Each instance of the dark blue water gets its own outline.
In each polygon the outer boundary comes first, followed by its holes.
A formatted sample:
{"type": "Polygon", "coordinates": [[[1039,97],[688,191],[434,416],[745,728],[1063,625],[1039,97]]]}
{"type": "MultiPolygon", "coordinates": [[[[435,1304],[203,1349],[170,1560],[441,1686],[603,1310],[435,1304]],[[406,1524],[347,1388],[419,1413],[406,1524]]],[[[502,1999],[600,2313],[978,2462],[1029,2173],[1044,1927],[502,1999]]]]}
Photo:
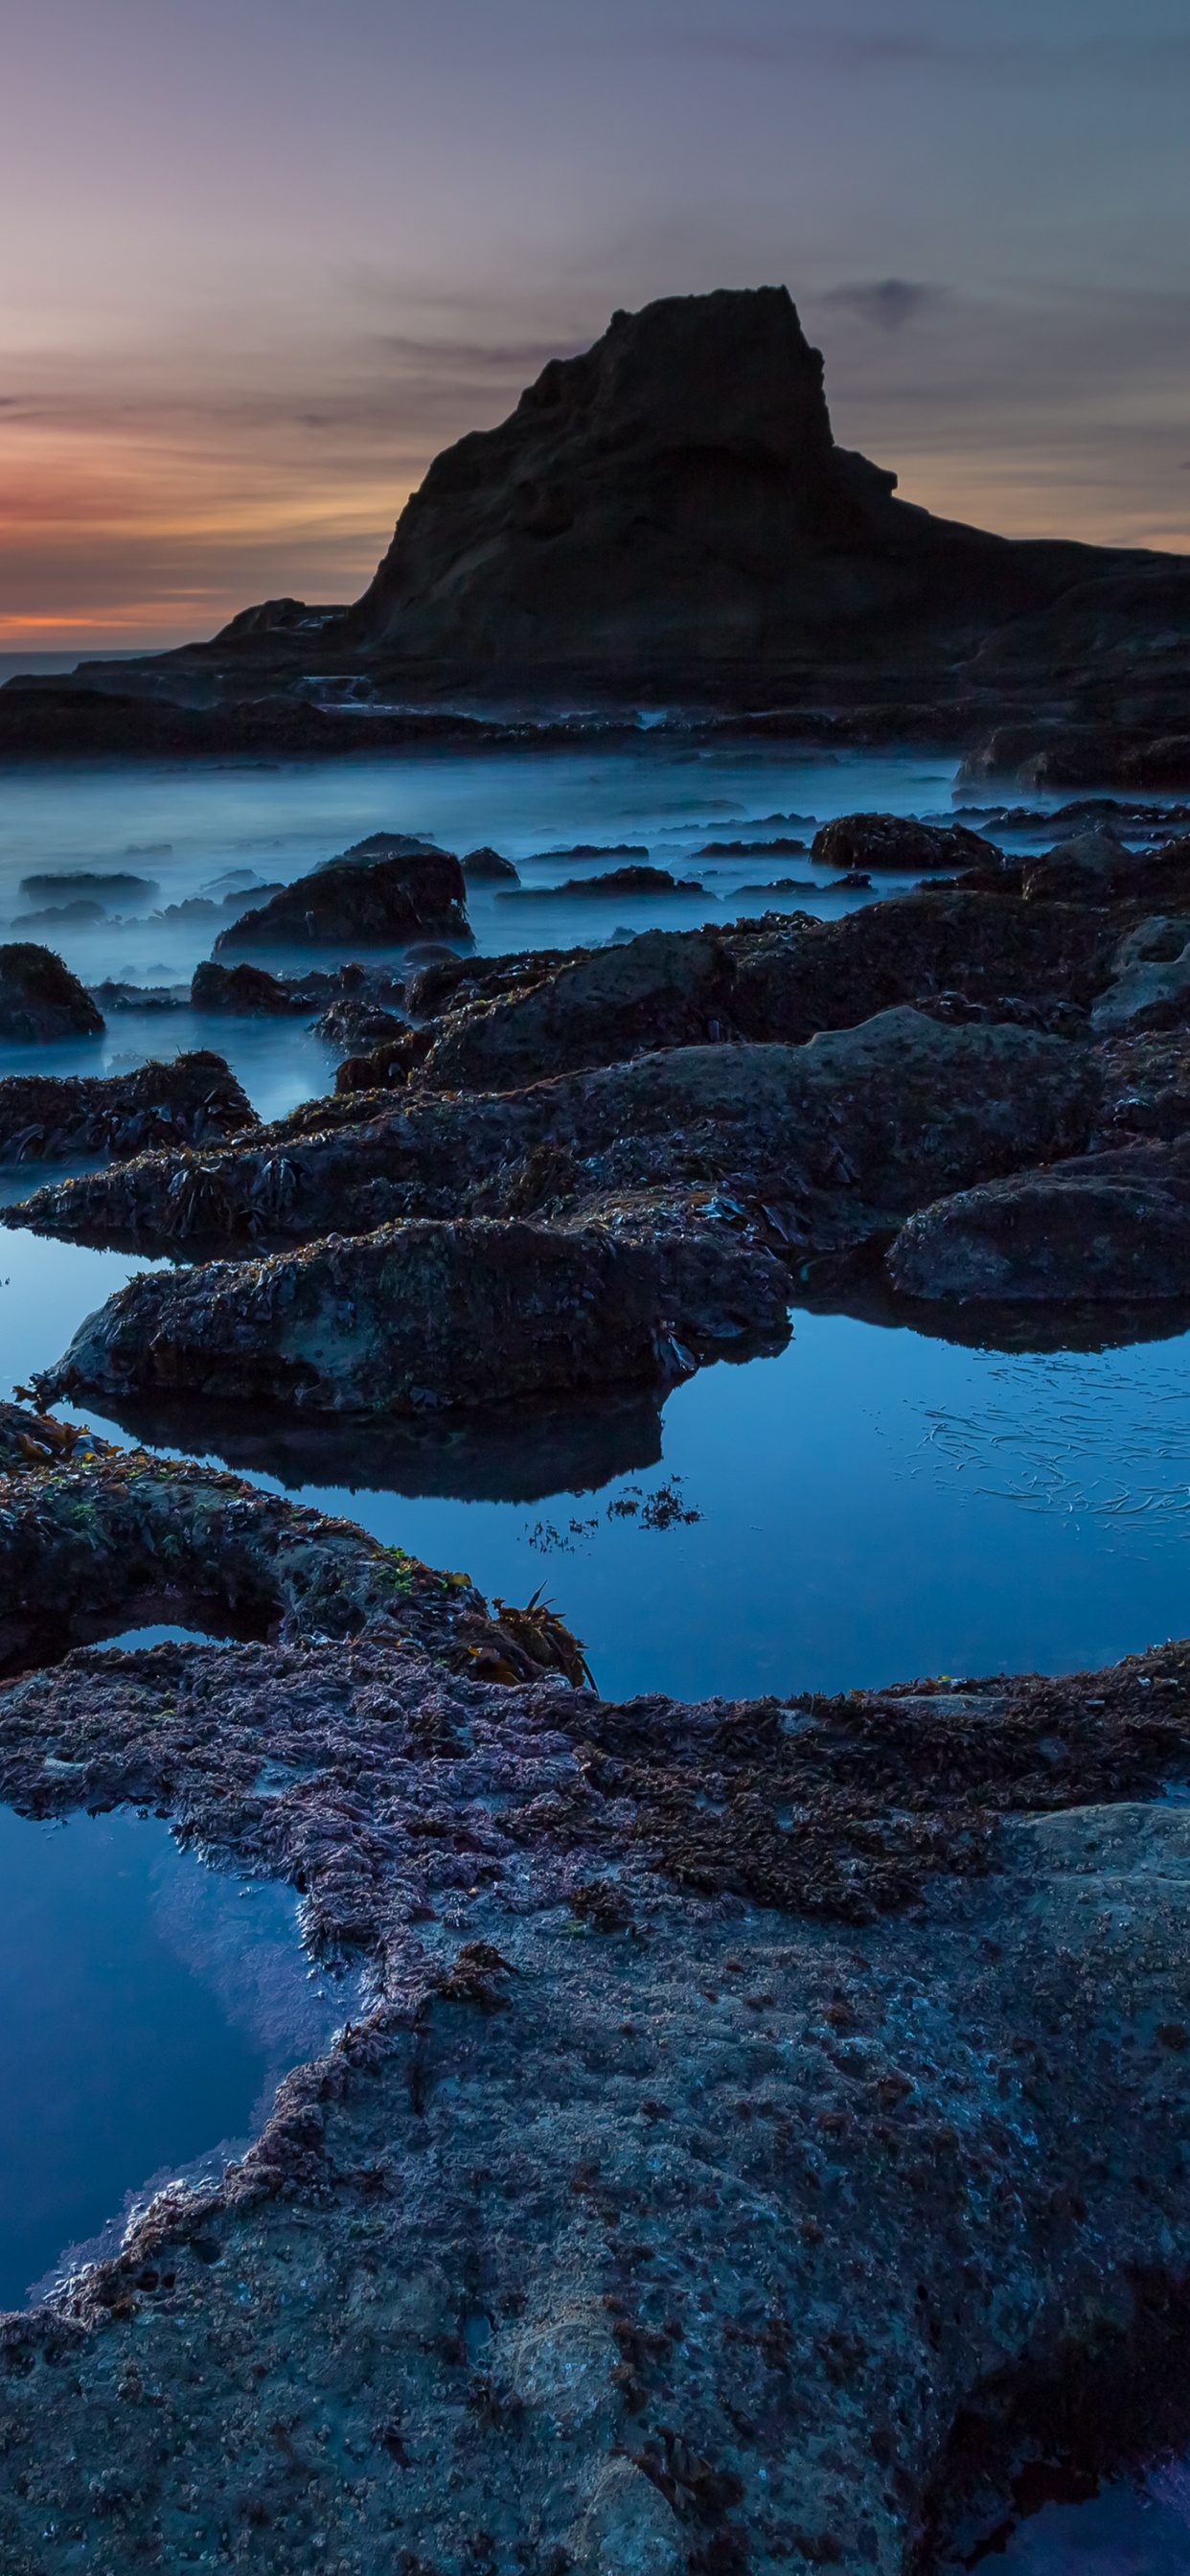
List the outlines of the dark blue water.
{"type": "Polygon", "coordinates": [[[311,1977],[291,1889],[215,1873],[176,1846],[163,1822],[126,1812],[39,1825],[0,1808],[0,2308],[21,2305],[31,2285],[106,2229],[104,2250],[114,2249],[129,2209],[177,2174],[219,2177],[226,2157],[260,2125],[283,2071],[321,2048],[348,2007],[326,1979],[311,1977]]]}

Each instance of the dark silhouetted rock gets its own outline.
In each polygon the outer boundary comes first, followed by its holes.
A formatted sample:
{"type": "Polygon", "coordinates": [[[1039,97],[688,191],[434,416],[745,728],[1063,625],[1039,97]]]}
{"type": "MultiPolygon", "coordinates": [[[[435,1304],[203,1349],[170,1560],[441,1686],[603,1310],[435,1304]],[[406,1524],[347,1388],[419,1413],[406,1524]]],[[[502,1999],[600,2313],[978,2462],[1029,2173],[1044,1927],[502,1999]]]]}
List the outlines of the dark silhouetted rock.
{"type": "Polygon", "coordinates": [[[404,509],[390,549],[343,635],[388,659],[531,668],[541,676],[561,664],[634,670],[771,664],[792,657],[895,663],[895,637],[950,634],[956,650],[976,623],[986,629],[1048,609],[1058,593],[1108,566],[1143,567],[1148,559],[1069,546],[1017,545],[939,520],[892,499],[896,476],[835,445],[823,391],[821,354],[809,345],[784,287],[663,299],[634,314],[618,311],[601,339],[579,357],[551,360],[504,424],[468,435],[438,457],[404,509]]]}
{"type": "Polygon", "coordinates": [[[72,1036],[101,1035],[105,1025],[101,1013],[81,983],[52,950],[30,943],[0,945],[0,1037],[27,1042],[50,1042],[72,1036]]]}
{"type": "Polygon", "coordinates": [[[899,1233],[887,1257],[893,1284],[906,1295],[930,1300],[1067,1302],[1181,1298],[1190,1291],[1190,1135],[1172,1143],[1143,1144],[1028,1170],[949,1197],[914,1214],[899,1233]]]}
{"type": "MultiPolygon", "coordinates": [[[[831,820],[816,832],[810,855],[819,863],[850,872],[886,869],[908,871],[998,866],[1001,855],[993,843],[963,826],[932,826],[911,818],[882,813],[855,813],[831,820]]],[[[794,850],[804,845],[792,842],[787,846],[794,850]]]]}
{"type": "Polygon", "coordinates": [[[377,831],[349,847],[346,851],[320,863],[314,873],[318,874],[350,864],[356,866],[369,866],[384,860],[443,856],[440,845],[429,836],[400,834],[384,831],[377,831]]]}
{"type": "Polygon", "coordinates": [[[404,1035],[406,1025],[392,1013],[365,997],[347,997],[332,1002],[314,1025],[313,1033],[327,1043],[342,1048],[369,1048],[404,1035]]]}
{"type": "Polygon", "coordinates": [[[1026,898],[1097,903],[1121,901],[1190,904],[1190,836],[1183,836],[1139,852],[1129,849],[1109,822],[1092,822],[1039,856],[1024,859],[1021,888],[1026,898]]]}
{"type": "Polygon", "coordinates": [[[704,890],[699,880],[676,880],[671,872],[646,865],[627,866],[586,879],[570,879],[554,886],[521,890],[528,899],[539,900],[547,898],[619,898],[633,895],[668,896],[678,894],[702,894],[704,890]]]}
{"type": "Polygon", "coordinates": [[[29,900],[44,903],[83,900],[96,901],[104,910],[152,902],[161,890],[157,881],[131,873],[70,870],[32,874],[21,879],[20,890],[29,900]]]}
{"type": "Polygon", "coordinates": [[[515,884],[520,882],[518,872],[514,864],[486,844],[465,854],[461,861],[464,877],[470,882],[504,882],[515,884]]]}
{"type": "Polygon", "coordinates": [[[196,1011],[242,1016],[288,1016],[306,1007],[285,982],[246,962],[234,968],[225,968],[207,960],[195,970],[191,986],[191,1004],[196,1011]]]}
{"type": "Polygon", "coordinates": [[[448,853],[426,850],[414,855],[348,855],[320,867],[220,933],[215,945],[216,956],[261,946],[402,945],[423,936],[468,937],[464,877],[457,858],[448,853]]]}

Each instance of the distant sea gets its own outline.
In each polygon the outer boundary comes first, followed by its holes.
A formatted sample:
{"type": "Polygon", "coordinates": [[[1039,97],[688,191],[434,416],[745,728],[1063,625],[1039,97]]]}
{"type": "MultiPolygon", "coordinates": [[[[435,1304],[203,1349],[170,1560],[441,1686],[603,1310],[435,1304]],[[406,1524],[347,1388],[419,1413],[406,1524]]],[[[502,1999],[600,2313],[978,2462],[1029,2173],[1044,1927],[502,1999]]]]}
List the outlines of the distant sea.
{"type": "Polygon", "coordinates": [[[0,685],[17,674],[47,676],[74,671],[83,660],[137,658],[149,647],[113,648],[98,645],[69,651],[41,651],[21,649],[0,652],[0,685]]]}

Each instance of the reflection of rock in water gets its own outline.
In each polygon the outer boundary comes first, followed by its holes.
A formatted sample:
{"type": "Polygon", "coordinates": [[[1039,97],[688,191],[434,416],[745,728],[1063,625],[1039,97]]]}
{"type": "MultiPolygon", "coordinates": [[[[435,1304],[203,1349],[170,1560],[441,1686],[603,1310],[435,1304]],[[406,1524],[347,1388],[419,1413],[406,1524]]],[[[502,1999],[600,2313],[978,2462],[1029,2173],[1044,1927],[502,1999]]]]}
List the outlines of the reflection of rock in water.
{"type": "Polygon", "coordinates": [[[167,1399],[124,1401],[107,1408],[124,1429],[150,1446],[185,1447],[191,1454],[217,1458],[239,1473],[274,1475],[286,1490],[339,1488],[464,1501],[537,1502],[561,1491],[595,1491],[620,1476],[659,1464],[662,1453],[660,1390],[648,1389],[576,1398],[569,1402],[492,1407],[480,1413],[349,1424],[239,1407],[204,1405],[200,1415],[167,1399]]]}
{"type": "Polygon", "coordinates": [[[1190,1328],[1190,1300],[1133,1300],[1014,1304],[979,1300],[942,1304],[898,1294],[890,1283],[879,1245],[805,1264],[792,1303],[794,1312],[849,1316],[862,1323],[897,1330],[908,1328],[923,1338],[967,1348],[1015,1353],[1093,1353],[1175,1338],[1190,1328]]]}

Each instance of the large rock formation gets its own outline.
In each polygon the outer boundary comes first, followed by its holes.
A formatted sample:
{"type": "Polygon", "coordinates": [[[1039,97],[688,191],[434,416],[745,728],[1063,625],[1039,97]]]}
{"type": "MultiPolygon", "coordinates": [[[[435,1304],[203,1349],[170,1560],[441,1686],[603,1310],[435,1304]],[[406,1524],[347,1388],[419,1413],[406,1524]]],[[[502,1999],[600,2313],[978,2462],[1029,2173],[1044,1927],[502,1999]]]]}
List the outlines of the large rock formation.
{"type": "Polygon", "coordinates": [[[931,733],[966,748],[1006,717],[1027,720],[1020,758],[1074,740],[1079,778],[1109,725],[1118,759],[1160,737],[1162,777],[1179,763],[1190,646],[1190,565],[1180,558],[1056,541],[1013,541],[948,521],[894,498],[896,476],[834,442],[821,367],[784,286],[664,299],[633,315],[620,311],[590,350],[550,361],[502,425],[468,434],[439,456],[406,506],[374,580],[353,608],[310,611],[288,598],[246,609],[212,641],[138,663],[88,664],[67,683],[16,681],[0,694],[0,751],[130,750],[343,750],[431,730],[460,737],[484,701],[507,727],[513,703],[561,711],[609,699],[627,712],[644,696],[711,712],[766,705],[775,731],[809,718],[847,734],[931,733]]]}

